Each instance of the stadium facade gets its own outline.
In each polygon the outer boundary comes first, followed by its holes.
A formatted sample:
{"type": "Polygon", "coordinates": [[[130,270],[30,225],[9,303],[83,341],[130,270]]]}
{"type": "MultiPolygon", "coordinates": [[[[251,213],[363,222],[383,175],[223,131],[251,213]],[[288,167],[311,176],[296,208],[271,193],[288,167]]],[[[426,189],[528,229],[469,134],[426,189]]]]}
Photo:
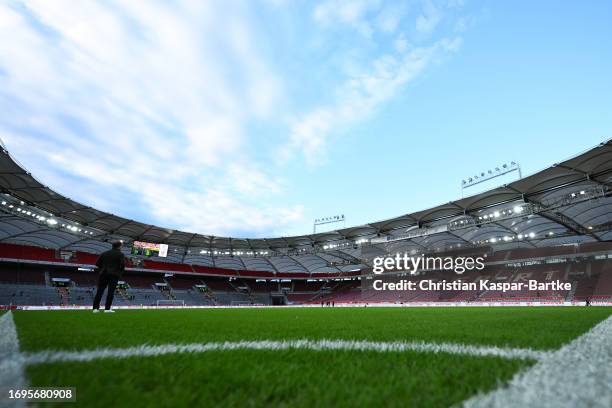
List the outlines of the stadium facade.
{"type": "MultiPolygon", "coordinates": [[[[365,225],[300,236],[267,238],[231,238],[180,231],[143,223],[100,211],[67,198],[41,183],[15,160],[4,147],[0,157],[0,304],[40,304],[65,305],[90,303],[95,276],[92,270],[97,255],[110,247],[109,241],[123,240],[130,263],[119,301],[126,305],[143,305],[175,300],[194,305],[297,303],[372,303],[532,301],[565,302],[589,300],[610,301],[612,297],[612,139],[581,154],[506,185],[428,209],[365,225]],[[571,283],[571,290],[497,292],[493,291],[450,291],[379,292],[371,290],[373,258],[401,254],[443,254],[450,256],[485,255],[486,269],[463,274],[460,279],[516,282],[533,279],[544,282],[554,279],[571,283]],[[131,255],[128,248],[136,241],[168,245],[167,257],[146,257],[131,255]]],[[[449,271],[425,270],[420,275],[406,277],[402,270],[396,270],[397,279],[453,280],[460,277],[449,271]]]]}

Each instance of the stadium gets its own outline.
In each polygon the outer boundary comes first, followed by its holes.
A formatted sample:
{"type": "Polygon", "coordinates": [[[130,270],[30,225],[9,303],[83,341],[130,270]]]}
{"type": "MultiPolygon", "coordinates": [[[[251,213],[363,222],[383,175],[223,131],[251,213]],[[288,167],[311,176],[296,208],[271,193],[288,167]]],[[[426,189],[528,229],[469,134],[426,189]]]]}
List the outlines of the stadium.
{"type": "MultiPolygon", "coordinates": [[[[520,367],[546,365],[547,353],[565,353],[578,342],[610,342],[610,318],[556,352],[550,351],[610,314],[608,307],[575,310],[572,306],[612,304],[612,144],[609,140],[588,151],[505,186],[430,209],[366,225],[318,234],[268,239],[245,239],[200,235],[145,224],[111,215],[68,199],[40,183],[13,160],[5,148],[2,155],[1,298],[4,308],[24,310],[15,314],[21,346],[29,350],[24,359],[35,384],[76,385],[86,405],[96,405],[99,394],[91,384],[82,384],[78,379],[90,367],[82,362],[103,359],[109,365],[133,364],[133,356],[167,354],[180,361],[136,363],[137,370],[155,370],[156,364],[180,366],[186,357],[192,360],[187,365],[203,364],[205,370],[219,369],[218,364],[239,364],[242,358],[259,360],[257,370],[270,368],[260,358],[277,359],[279,355],[293,361],[297,350],[315,350],[316,359],[330,359],[345,371],[353,358],[375,359],[381,348],[395,351],[391,361],[425,351],[421,358],[449,359],[439,369],[458,357],[452,355],[485,357],[473,383],[462,382],[452,394],[440,391],[415,403],[426,406],[457,403],[475,391],[493,387],[520,367]],[[123,247],[129,263],[116,291],[116,309],[145,309],[126,312],[119,328],[100,326],[79,308],[90,310],[96,285],[96,259],[115,239],[127,243],[150,242],[151,253],[123,247]],[[487,258],[483,268],[459,274],[451,270],[385,271],[384,278],[405,283],[397,290],[381,290],[373,283],[372,260],[384,254],[399,256],[399,252],[454,257],[481,254],[487,258]],[[416,319],[428,329],[421,333],[404,333],[388,319],[416,319]],[[500,319],[505,323],[481,336],[461,330],[491,323],[490,319],[500,319]],[[139,332],[128,341],[133,349],[115,349],[135,323],[139,332]],[[553,309],[508,310],[502,306],[558,306],[553,309]],[[548,335],[536,336],[515,330],[525,324],[548,335]],[[94,336],[111,329],[118,339],[102,341],[94,336]],[[166,333],[167,313],[182,324],[166,333]],[[199,360],[197,353],[219,353],[219,362],[210,363],[208,355],[199,360]],[[460,350],[473,342],[482,346],[473,350],[460,350]],[[491,363],[499,372],[487,380],[491,363]],[[207,330],[193,332],[195,325],[206,324],[207,330]],[[414,313],[396,313],[409,305],[414,313]],[[404,290],[409,281],[416,282],[413,290],[404,290]],[[286,319],[303,319],[304,326],[286,319]],[[167,245],[162,258],[158,245],[167,245]],[[482,311],[477,306],[500,306],[482,311]],[[88,351],[94,343],[103,348],[88,351]],[[279,311],[265,309],[276,304],[279,311]]],[[[179,400],[179,404],[206,401],[231,405],[239,402],[307,405],[325,403],[342,405],[336,392],[319,396],[314,390],[286,395],[270,391],[254,398],[252,392],[264,383],[251,377],[228,397],[208,388],[192,399],[179,400]]],[[[546,404],[533,400],[534,385],[551,380],[525,372],[510,388],[466,400],[467,406],[504,406],[514,404],[533,406],[559,406],[561,399],[551,398],[546,404]]],[[[609,402],[588,390],[581,396],[570,386],[564,395],[555,385],[554,392],[575,404],[609,402]]],[[[375,405],[374,390],[383,385],[373,383],[362,392],[350,388],[348,399],[358,397],[357,404],[375,405]]],[[[126,390],[134,374],[130,372],[117,383],[115,392],[137,399],[135,390],[126,390]]],[[[6,313],[2,321],[4,336],[16,328],[6,313]]],[[[573,381],[579,370],[575,367],[558,382],[573,381]]],[[[601,362],[599,375],[610,375],[609,366],[601,362]]],[[[280,364],[273,376],[293,368],[280,364]]],[[[299,362],[300,370],[312,367],[313,361],[299,362]]],[[[392,405],[403,403],[392,389],[392,405]]],[[[366,370],[383,368],[371,361],[366,370]]],[[[412,388],[425,386],[410,379],[412,388]]],[[[221,376],[237,375],[236,368],[221,376]]],[[[140,383],[142,393],[151,384],[140,383]]],[[[266,372],[262,381],[273,381],[266,372]]],[[[166,387],[165,381],[153,387],[166,387]]]]}
{"type": "Polygon", "coordinates": [[[324,0],[309,4],[275,1],[223,3],[193,2],[127,4],[11,2],[0,6],[0,77],[0,406],[168,407],[612,407],[612,141],[609,137],[609,84],[607,44],[572,42],[609,32],[609,5],[599,13],[559,4],[556,18],[533,4],[534,22],[508,5],[418,1],[409,7],[397,1],[360,2],[324,0]],[[519,47],[497,53],[510,32],[519,47]],[[579,32],[568,27],[577,13],[586,19],[579,32]],[[539,34],[517,35],[513,29],[522,26],[539,34]]]}
{"type": "MultiPolygon", "coordinates": [[[[429,209],[364,225],[304,236],[252,239],[212,236],[173,230],[115,216],[75,202],[41,184],[25,169],[19,166],[5,149],[2,156],[2,214],[0,252],[3,271],[3,305],[23,307],[90,307],[96,283],[95,263],[99,254],[110,248],[110,242],[116,240],[126,243],[123,250],[128,258],[126,273],[118,288],[117,307],[140,307],[157,306],[313,305],[332,302],[336,305],[390,304],[399,305],[485,303],[506,304],[570,304],[578,302],[609,304],[612,300],[611,250],[612,224],[612,141],[607,141],[583,153],[507,185],[429,209]],[[456,259],[476,254],[486,257],[482,269],[461,273],[441,269],[417,269],[410,279],[444,281],[449,288],[455,279],[465,282],[518,283],[533,280],[544,285],[540,291],[514,286],[512,290],[435,290],[443,285],[417,285],[427,290],[402,291],[372,290],[373,260],[383,255],[400,256],[398,254],[450,256],[456,259]],[[145,255],[132,248],[141,242],[154,248],[145,255]],[[558,281],[568,284],[563,290],[551,284],[558,281]],[[166,256],[160,256],[157,245],[164,245],[166,256]]],[[[405,270],[392,270],[385,277],[403,277],[408,275],[405,270]]]]}

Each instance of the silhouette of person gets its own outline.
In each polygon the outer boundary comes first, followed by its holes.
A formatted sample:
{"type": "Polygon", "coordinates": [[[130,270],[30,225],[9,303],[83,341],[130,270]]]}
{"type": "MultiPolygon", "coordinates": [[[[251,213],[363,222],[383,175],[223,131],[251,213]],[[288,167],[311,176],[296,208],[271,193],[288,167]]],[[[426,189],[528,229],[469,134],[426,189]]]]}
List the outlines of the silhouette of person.
{"type": "Polygon", "coordinates": [[[104,290],[108,287],[105,306],[105,312],[112,313],[111,307],[113,300],[114,294],[118,281],[125,271],[125,256],[121,251],[122,241],[114,241],[112,244],[112,249],[101,254],[96,263],[99,273],[98,285],[93,304],[93,312],[96,313],[99,311],[100,303],[104,290]]]}

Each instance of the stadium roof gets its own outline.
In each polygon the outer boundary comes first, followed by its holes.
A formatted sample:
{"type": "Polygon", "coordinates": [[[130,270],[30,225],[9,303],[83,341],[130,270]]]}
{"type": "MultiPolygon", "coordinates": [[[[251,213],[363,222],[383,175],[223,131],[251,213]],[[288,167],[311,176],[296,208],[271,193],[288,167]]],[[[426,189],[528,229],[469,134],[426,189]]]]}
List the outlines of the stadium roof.
{"type": "MultiPolygon", "coordinates": [[[[516,239],[518,234],[537,234],[537,238],[557,239],[557,243],[572,241],[577,237],[589,240],[612,240],[612,139],[579,155],[506,185],[428,209],[377,222],[326,232],[299,236],[250,239],[223,237],[180,231],[139,222],[101,211],[68,198],[41,183],[15,160],[4,147],[0,157],[0,191],[32,208],[40,209],[54,216],[91,230],[92,236],[74,236],[55,228],[40,228],[34,231],[11,229],[4,231],[2,240],[10,240],[18,236],[24,238],[33,235],[62,247],[93,240],[98,242],[114,238],[162,243],[187,248],[211,248],[278,251],[303,247],[324,247],[335,243],[370,239],[388,246],[397,241],[400,248],[433,249],[464,244],[480,244],[492,239],[516,239]],[[517,203],[526,205],[529,211],[522,214],[512,213],[511,208],[516,208],[517,203]],[[495,216],[486,212],[507,211],[509,216],[495,216]],[[446,229],[435,228],[446,225],[446,229]]],[[[537,239],[530,245],[537,246],[537,239]]]]}

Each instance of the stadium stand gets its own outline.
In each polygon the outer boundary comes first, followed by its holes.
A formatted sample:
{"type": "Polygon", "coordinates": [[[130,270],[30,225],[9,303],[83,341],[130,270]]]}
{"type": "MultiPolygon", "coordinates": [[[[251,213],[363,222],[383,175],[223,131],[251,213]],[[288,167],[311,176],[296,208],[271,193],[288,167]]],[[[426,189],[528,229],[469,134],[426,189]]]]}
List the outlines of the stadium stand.
{"type": "MultiPolygon", "coordinates": [[[[145,262],[142,269],[129,271],[123,276],[127,289],[118,289],[120,305],[154,305],[157,300],[182,300],[188,305],[272,304],[272,296],[283,296],[288,304],[331,302],[338,304],[368,303],[455,302],[556,302],[612,299],[612,244],[599,242],[597,245],[580,245],[553,248],[555,263],[547,263],[551,258],[542,256],[541,248],[500,251],[492,253],[485,269],[480,272],[472,271],[459,276],[451,271],[428,271],[419,276],[409,276],[408,280],[418,281],[422,279],[452,281],[458,279],[468,282],[490,279],[499,282],[517,282],[532,279],[542,283],[557,280],[573,284],[571,291],[477,291],[424,291],[398,292],[363,290],[360,276],[313,279],[309,276],[282,280],[272,277],[236,277],[231,270],[216,268],[205,268],[215,274],[203,273],[202,267],[158,262],[145,262]],[[207,289],[205,293],[197,287],[207,289]]],[[[0,263],[1,298],[4,304],[23,305],[90,305],[97,278],[96,272],[79,270],[79,266],[61,261],[49,255],[41,262],[41,253],[22,246],[11,257],[33,255],[33,259],[0,263]],[[50,283],[55,278],[71,280],[68,288],[59,290],[50,283]]],[[[77,259],[88,259],[77,253],[77,259]]]]}
{"type": "MultiPolygon", "coordinates": [[[[43,185],[17,163],[5,149],[0,154],[0,304],[40,305],[47,304],[90,304],[97,277],[93,269],[98,255],[109,248],[109,241],[122,239],[128,262],[123,284],[118,289],[118,302],[125,305],[154,305],[159,300],[182,300],[187,305],[282,304],[334,302],[339,303],[498,302],[563,302],[612,299],[612,141],[607,141],[582,154],[504,186],[421,211],[374,223],[304,236],[248,239],[210,236],[184,232],[140,223],[100,211],[73,201],[43,185]],[[485,278],[500,282],[514,282],[532,279],[542,283],[557,280],[571,284],[571,290],[513,291],[413,291],[395,292],[375,291],[365,285],[372,274],[373,258],[396,254],[451,256],[486,256],[486,268],[480,272],[466,272],[460,278],[474,283],[485,278]],[[130,246],[135,240],[168,245],[167,257],[130,255],[130,246]]],[[[453,272],[430,270],[406,278],[411,281],[459,279],[453,272]]]]}

